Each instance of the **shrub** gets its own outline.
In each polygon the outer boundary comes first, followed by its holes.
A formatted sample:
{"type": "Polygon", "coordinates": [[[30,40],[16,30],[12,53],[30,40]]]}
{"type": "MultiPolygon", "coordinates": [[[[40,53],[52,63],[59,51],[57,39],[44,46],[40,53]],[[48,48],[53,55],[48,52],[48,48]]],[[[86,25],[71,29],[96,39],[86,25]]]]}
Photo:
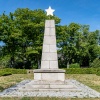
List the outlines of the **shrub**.
{"type": "Polygon", "coordinates": [[[14,74],[26,74],[27,72],[27,70],[25,69],[16,69],[10,68],[6,68],[4,69],[0,69],[0,76],[4,76],[14,74]]]}
{"type": "Polygon", "coordinates": [[[96,75],[100,76],[100,67],[97,71],[96,75]]]}
{"type": "Polygon", "coordinates": [[[100,59],[98,58],[97,58],[91,63],[90,67],[96,68],[100,68],[100,59]]]}
{"type": "Polygon", "coordinates": [[[96,75],[100,76],[100,72],[96,72],[98,73],[96,75]]]}
{"type": "Polygon", "coordinates": [[[26,74],[27,72],[27,70],[25,69],[11,69],[12,74],[26,74]]]}
{"type": "Polygon", "coordinates": [[[1,75],[3,76],[7,76],[13,74],[10,72],[6,72],[1,75]]]}
{"type": "Polygon", "coordinates": [[[80,65],[77,63],[73,63],[75,64],[71,64],[70,63],[69,68],[80,68],[80,65]]]}
{"type": "Polygon", "coordinates": [[[12,74],[13,73],[9,72],[0,71],[0,76],[7,76],[12,74]]]}
{"type": "Polygon", "coordinates": [[[100,72],[100,68],[70,68],[68,69],[64,69],[66,70],[66,74],[96,74],[100,72]]]}

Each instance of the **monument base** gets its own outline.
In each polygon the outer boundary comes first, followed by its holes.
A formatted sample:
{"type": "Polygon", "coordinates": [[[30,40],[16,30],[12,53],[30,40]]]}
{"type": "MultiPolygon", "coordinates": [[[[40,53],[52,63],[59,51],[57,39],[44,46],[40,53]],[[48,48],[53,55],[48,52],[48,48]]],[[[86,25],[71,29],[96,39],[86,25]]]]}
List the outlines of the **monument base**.
{"type": "Polygon", "coordinates": [[[65,79],[65,70],[59,69],[37,69],[33,71],[34,73],[34,80],[42,80],[51,81],[55,81],[59,80],[60,81],[64,81],[65,79]]]}
{"type": "Polygon", "coordinates": [[[55,92],[59,91],[57,92],[63,91],[61,92],[68,91],[75,91],[76,93],[76,91],[80,92],[81,90],[76,87],[78,86],[76,86],[71,82],[67,80],[61,81],[56,81],[58,80],[54,81],[50,81],[38,80],[33,80],[28,83],[19,88],[20,93],[21,92],[25,92],[28,91],[29,92],[33,92],[38,91],[36,92],[45,91],[57,91],[55,92]]]}

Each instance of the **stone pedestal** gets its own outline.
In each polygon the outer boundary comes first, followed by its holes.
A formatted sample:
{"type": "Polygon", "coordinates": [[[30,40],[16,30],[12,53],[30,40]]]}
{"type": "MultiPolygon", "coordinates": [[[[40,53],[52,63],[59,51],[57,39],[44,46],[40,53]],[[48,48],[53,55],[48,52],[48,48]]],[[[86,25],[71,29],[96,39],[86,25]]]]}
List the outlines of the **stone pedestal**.
{"type": "Polygon", "coordinates": [[[53,70],[49,69],[39,69],[41,70],[37,69],[39,70],[34,70],[34,80],[41,80],[54,81],[61,80],[59,81],[64,81],[65,79],[65,73],[64,75],[65,71],[64,70],[56,69],[51,69],[53,70]]]}
{"type": "Polygon", "coordinates": [[[65,80],[65,71],[60,69],[58,69],[58,60],[57,53],[56,42],[55,27],[55,21],[53,20],[46,20],[45,25],[44,39],[43,44],[42,54],[41,65],[41,69],[38,69],[34,70],[34,79],[37,80],[43,80],[54,81],[58,80],[63,81],[65,80]]]}

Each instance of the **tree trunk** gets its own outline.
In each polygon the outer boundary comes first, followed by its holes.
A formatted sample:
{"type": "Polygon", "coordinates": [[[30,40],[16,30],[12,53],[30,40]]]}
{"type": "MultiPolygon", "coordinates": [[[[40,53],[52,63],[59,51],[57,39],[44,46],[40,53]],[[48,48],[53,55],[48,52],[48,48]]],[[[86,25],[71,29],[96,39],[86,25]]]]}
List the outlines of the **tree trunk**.
{"type": "Polygon", "coordinates": [[[67,63],[67,68],[69,68],[69,60],[67,63]]]}

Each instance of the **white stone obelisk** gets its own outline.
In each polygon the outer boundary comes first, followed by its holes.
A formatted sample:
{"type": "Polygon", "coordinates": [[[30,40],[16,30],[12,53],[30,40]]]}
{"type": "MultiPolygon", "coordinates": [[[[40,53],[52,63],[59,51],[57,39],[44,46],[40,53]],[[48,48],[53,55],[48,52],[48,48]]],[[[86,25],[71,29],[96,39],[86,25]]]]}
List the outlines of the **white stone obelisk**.
{"type": "Polygon", "coordinates": [[[53,20],[46,20],[45,22],[45,26],[44,39],[43,43],[42,56],[41,65],[41,69],[58,69],[58,60],[57,55],[56,42],[55,27],[55,21],[53,20]]]}
{"type": "MultiPolygon", "coordinates": [[[[65,71],[60,69],[58,69],[58,59],[57,55],[56,42],[55,22],[54,20],[47,20],[46,19],[45,24],[44,38],[43,43],[42,55],[41,64],[41,68],[39,69],[34,70],[34,79],[37,80],[41,80],[54,81],[61,80],[59,81],[64,81],[65,79],[65,71]]],[[[49,9],[46,9],[47,13],[47,15],[53,15],[54,10],[49,7],[49,9]]]]}

